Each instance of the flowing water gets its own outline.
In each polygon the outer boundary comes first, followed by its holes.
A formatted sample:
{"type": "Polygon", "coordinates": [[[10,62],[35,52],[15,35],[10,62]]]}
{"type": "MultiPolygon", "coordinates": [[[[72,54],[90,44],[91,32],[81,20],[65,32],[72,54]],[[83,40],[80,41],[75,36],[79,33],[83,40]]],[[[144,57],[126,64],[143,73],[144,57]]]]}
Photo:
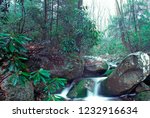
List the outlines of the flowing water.
{"type": "MultiPolygon", "coordinates": [[[[102,80],[106,79],[108,77],[93,77],[91,78],[89,78],[91,79],[95,82],[94,92],[88,91],[88,96],[84,98],[78,98],[72,99],[76,101],[77,100],[92,101],[107,101],[116,100],[119,98],[115,97],[107,97],[97,94],[100,93],[100,89],[99,91],[100,87],[99,89],[102,80]]],[[[69,91],[72,87],[74,85],[70,85],[72,86],[66,88],[59,94],[58,95],[63,97],[67,100],[69,100],[71,99],[66,97],[68,96],[66,96],[69,91]]],[[[90,79],[86,78],[84,79],[90,79]]]]}

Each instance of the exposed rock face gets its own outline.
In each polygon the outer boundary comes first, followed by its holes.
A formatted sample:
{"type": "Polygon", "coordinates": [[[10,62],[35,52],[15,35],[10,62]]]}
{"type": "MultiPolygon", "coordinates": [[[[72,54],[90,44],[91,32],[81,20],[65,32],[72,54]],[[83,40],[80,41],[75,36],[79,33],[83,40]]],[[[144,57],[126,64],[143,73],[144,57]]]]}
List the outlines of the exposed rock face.
{"type": "Polygon", "coordinates": [[[68,55],[68,56],[61,55],[59,52],[55,51],[53,51],[50,47],[46,46],[42,46],[36,45],[38,46],[34,45],[36,46],[32,46],[32,49],[29,45],[28,48],[30,52],[29,53],[29,58],[30,56],[28,63],[30,70],[33,71],[37,70],[41,68],[43,68],[49,70],[50,70],[51,76],[56,77],[63,77],[69,80],[71,80],[79,77],[82,76],[84,68],[84,62],[82,58],[76,54],[77,55],[72,56],[68,55]]]}
{"type": "Polygon", "coordinates": [[[122,61],[111,75],[105,80],[101,83],[101,90],[102,94],[109,96],[115,96],[124,94],[138,84],[144,80],[150,73],[150,57],[145,53],[141,52],[137,52],[129,55],[122,61]]]}
{"type": "Polygon", "coordinates": [[[135,96],[135,100],[138,101],[150,101],[150,91],[144,91],[139,93],[135,96]]]}
{"type": "Polygon", "coordinates": [[[67,97],[72,99],[75,98],[82,98],[87,97],[87,91],[89,90],[93,92],[94,90],[95,82],[93,80],[89,79],[83,79],[85,80],[81,80],[74,84],[72,88],[70,90],[67,95],[67,97]]]}
{"type": "Polygon", "coordinates": [[[34,90],[32,84],[29,82],[26,83],[25,86],[24,86],[20,84],[15,85],[17,86],[13,86],[11,82],[10,82],[8,78],[6,78],[6,79],[2,81],[1,86],[1,88],[3,92],[3,97],[4,99],[2,100],[9,101],[33,101],[34,99],[34,90]],[[4,97],[5,94],[5,99],[4,97]]]}
{"type": "Polygon", "coordinates": [[[85,64],[84,67],[84,75],[85,77],[98,76],[102,75],[108,68],[108,65],[105,60],[99,57],[85,56],[84,59],[85,64]]]}

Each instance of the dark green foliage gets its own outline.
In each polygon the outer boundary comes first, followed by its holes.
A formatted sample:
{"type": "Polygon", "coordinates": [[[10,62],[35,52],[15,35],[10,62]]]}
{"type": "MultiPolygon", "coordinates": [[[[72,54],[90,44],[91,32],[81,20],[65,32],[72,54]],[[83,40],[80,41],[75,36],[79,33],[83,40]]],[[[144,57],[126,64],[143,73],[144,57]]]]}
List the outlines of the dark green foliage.
{"type": "Polygon", "coordinates": [[[91,48],[98,43],[98,42],[101,38],[101,33],[97,30],[95,25],[92,21],[88,16],[88,15],[84,9],[80,8],[79,8],[78,4],[79,0],[59,0],[58,4],[58,0],[54,0],[48,1],[47,6],[47,12],[46,10],[44,14],[44,1],[38,0],[33,1],[29,0],[25,0],[23,5],[18,1],[14,4],[11,3],[9,9],[8,15],[8,19],[6,24],[0,22],[0,32],[9,32],[20,33],[21,28],[23,29],[22,33],[30,37],[36,42],[40,42],[45,43],[51,47],[55,47],[60,53],[65,54],[76,53],[81,54],[89,53],[91,48]],[[22,12],[22,7],[24,8],[25,12],[25,14],[23,10],[22,12]],[[48,16],[43,16],[46,15],[48,16]]]}
{"type": "Polygon", "coordinates": [[[34,81],[33,82],[35,86],[40,84],[43,83],[44,85],[43,93],[47,94],[46,95],[45,100],[54,100],[52,101],[56,100],[57,101],[63,99],[61,96],[58,96],[54,94],[59,90],[60,90],[65,87],[67,82],[66,79],[62,78],[51,78],[50,75],[50,71],[46,70],[45,70],[41,68],[41,69],[35,72],[32,72],[30,76],[30,79],[34,81]]]}
{"type": "Polygon", "coordinates": [[[0,34],[0,58],[1,62],[0,64],[2,72],[2,75],[8,73],[10,73],[11,76],[10,79],[11,80],[13,85],[16,85],[17,83],[18,82],[25,83],[28,79],[27,67],[25,63],[24,65],[24,61],[28,60],[27,59],[26,53],[27,51],[25,47],[24,48],[24,44],[31,40],[30,39],[24,36],[20,35],[13,35],[15,36],[8,34],[0,34]]]}
{"type": "Polygon", "coordinates": [[[47,70],[45,70],[41,68],[41,69],[35,72],[32,72],[31,75],[31,80],[33,80],[34,85],[36,85],[40,83],[41,82],[43,82],[45,85],[50,78],[50,72],[47,70]]]}
{"type": "MultiPolygon", "coordinates": [[[[50,71],[48,70],[40,69],[34,72],[28,72],[28,69],[26,64],[25,63],[26,60],[28,60],[27,54],[27,50],[24,45],[29,41],[32,40],[22,35],[16,35],[4,34],[0,34],[0,72],[2,72],[1,75],[5,77],[5,76],[9,75],[9,79],[12,83],[13,86],[16,86],[17,84],[26,85],[24,84],[28,81],[33,81],[33,82],[35,86],[38,84],[43,83],[45,87],[43,91],[48,95],[47,100],[61,100],[62,98],[55,95],[54,95],[56,91],[61,89],[61,88],[65,87],[67,81],[63,78],[51,78],[50,75],[50,71]]],[[[1,78],[2,80],[6,78],[1,78]]]]}
{"type": "Polygon", "coordinates": [[[89,53],[90,51],[89,49],[96,45],[98,41],[99,41],[101,37],[100,38],[100,33],[96,28],[95,24],[91,21],[86,12],[86,11],[76,8],[76,6],[72,6],[71,9],[69,4],[68,4],[60,11],[60,15],[62,19],[61,18],[60,24],[64,30],[58,35],[62,35],[60,34],[64,35],[59,37],[61,37],[60,39],[62,51],[66,53],[71,53],[75,52],[82,53],[82,54],[89,53]]]}
{"type": "Polygon", "coordinates": [[[49,97],[44,100],[46,101],[64,101],[65,99],[60,96],[56,95],[49,95],[51,96],[47,96],[49,97]]]}
{"type": "Polygon", "coordinates": [[[61,88],[65,87],[66,83],[67,83],[66,79],[62,78],[54,78],[48,81],[48,85],[46,86],[45,91],[49,91],[50,94],[52,94],[56,92],[56,91],[61,89],[61,88]]]}

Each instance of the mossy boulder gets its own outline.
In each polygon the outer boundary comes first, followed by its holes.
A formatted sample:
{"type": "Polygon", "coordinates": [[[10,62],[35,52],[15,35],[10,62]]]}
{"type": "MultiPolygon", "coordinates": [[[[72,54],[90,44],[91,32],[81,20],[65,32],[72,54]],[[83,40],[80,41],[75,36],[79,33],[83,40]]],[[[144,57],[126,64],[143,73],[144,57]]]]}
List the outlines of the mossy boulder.
{"type": "Polygon", "coordinates": [[[69,91],[67,95],[67,97],[72,99],[77,98],[82,98],[87,97],[88,93],[88,90],[92,91],[93,93],[95,84],[93,80],[89,79],[83,79],[85,80],[81,80],[75,83],[74,84],[70,90],[69,91]]]}

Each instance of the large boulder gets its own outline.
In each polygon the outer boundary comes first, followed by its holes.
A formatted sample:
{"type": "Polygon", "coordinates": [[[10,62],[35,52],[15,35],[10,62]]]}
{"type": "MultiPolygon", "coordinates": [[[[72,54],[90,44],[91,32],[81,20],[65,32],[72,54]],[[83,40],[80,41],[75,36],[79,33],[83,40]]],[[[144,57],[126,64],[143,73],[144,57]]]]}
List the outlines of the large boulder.
{"type": "Polygon", "coordinates": [[[1,83],[0,87],[2,92],[2,95],[0,95],[0,99],[2,100],[9,101],[33,101],[34,99],[34,89],[31,83],[32,82],[26,82],[26,84],[24,85],[22,85],[18,83],[17,85],[13,86],[10,80],[9,81],[9,77],[5,79],[1,82],[1,83]]]}
{"type": "Polygon", "coordinates": [[[85,61],[84,66],[84,74],[82,74],[86,77],[90,77],[94,76],[94,77],[102,75],[104,73],[106,73],[104,72],[108,69],[108,65],[107,62],[103,59],[99,57],[88,56],[84,56],[84,63],[85,61]]]}
{"type": "Polygon", "coordinates": [[[77,54],[71,55],[63,55],[58,52],[60,51],[53,51],[50,47],[46,46],[34,45],[32,44],[31,46],[27,46],[29,50],[29,59],[28,63],[30,71],[34,71],[39,69],[42,68],[49,70],[50,70],[51,76],[54,77],[63,77],[69,80],[72,80],[81,76],[82,76],[84,68],[84,62],[82,58],[77,54]]]}
{"type": "Polygon", "coordinates": [[[124,94],[128,91],[136,87],[136,85],[145,80],[145,79],[150,73],[150,57],[145,53],[141,52],[137,52],[129,55],[122,61],[111,75],[105,80],[101,83],[101,92],[103,95],[112,96],[116,96],[124,94]]]}

